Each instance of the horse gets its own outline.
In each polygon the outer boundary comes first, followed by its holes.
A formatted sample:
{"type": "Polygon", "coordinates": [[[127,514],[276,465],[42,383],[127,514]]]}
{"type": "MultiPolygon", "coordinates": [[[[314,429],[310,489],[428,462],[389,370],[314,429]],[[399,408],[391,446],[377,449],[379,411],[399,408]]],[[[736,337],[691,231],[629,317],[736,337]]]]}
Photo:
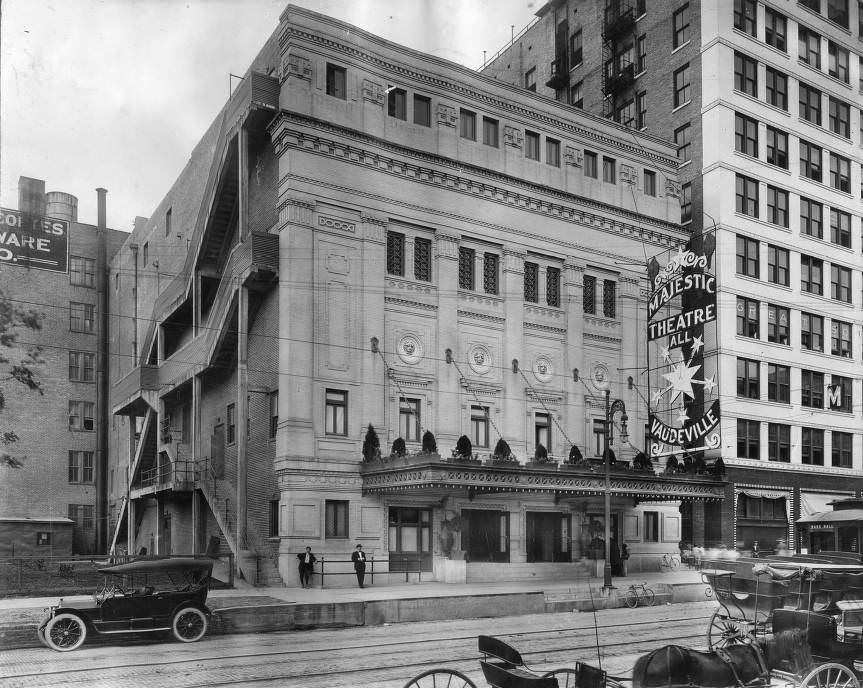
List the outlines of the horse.
{"type": "Polygon", "coordinates": [[[769,686],[771,670],[779,670],[800,675],[813,665],[813,659],[804,634],[800,629],[793,628],[771,636],[760,638],[738,645],[730,645],[718,651],[704,652],[677,645],[669,645],[653,651],[637,660],[633,670],[633,688],[735,688],[745,686],[769,686]]]}

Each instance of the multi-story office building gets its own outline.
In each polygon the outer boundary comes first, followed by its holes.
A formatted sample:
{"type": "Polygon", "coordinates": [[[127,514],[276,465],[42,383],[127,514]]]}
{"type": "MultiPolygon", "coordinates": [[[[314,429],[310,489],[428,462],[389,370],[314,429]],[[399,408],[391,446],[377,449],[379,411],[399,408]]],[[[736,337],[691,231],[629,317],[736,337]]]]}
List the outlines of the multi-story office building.
{"type": "Polygon", "coordinates": [[[18,441],[2,449],[20,460],[20,466],[0,465],[0,551],[5,556],[83,554],[104,551],[108,524],[104,496],[110,487],[105,469],[109,417],[106,402],[106,301],[105,286],[107,263],[129,234],[105,228],[105,190],[98,189],[99,214],[97,226],[78,222],[76,197],[63,192],[45,192],[45,181],[23,177],[19,181],[19,209],[3,209],[0,245],[0,288],[5,308],[36,312],[39,329],[16,328],[17,339],[11,349],[3,349],[13,366],[28,349],[41,348],[36,357],[41,363],[31,366],[41,387],[41,394],[7,378],[3,385],[5,406],[2,410],[3,431],[16,433],[18,441]]]}
{"type": "MultiPolygon", "coordinates": [[[[723,418],[721,452],[732,484],[720,511],[706,519],[707,531],[686,531],[696,543],[736,545],[739,549],[771,549],[781,536],[808,550],[833,547],[814,536],[804,542],[797,537],[794,519],[822,509],[832,499],[860,494],[863,483],[863,392],[860,362],[863,357],[861,277],[861,169],[863,134],[861,115],[863,4],[846,0],[801,0],[797,2],[730,0],[654,3],[632,0],[556,0],[541,7],[534,22],[486,66],[483,73],[549,97],[628,126],[635,147],[646,133],[674,141],[680,163],[681,221],[695,236],[715,236],[719,318],[718,366],[723,418]]],[[[853,537],[840,545],[859,552],[853,537]]]]}
{"type": "Polygon", "coordinates": [[[243,575],[255,576],[250,550],[260,558],[259,574],[270,581],[296,581],[296,554],[309,544],[331,571],[350,571],[347,556],[358,542],[379,561],[377,572],[419,568],[444,579],[479,580],[587,570],[581,559],[604,539],[602,453],[607,430],[619,464],[611,481],[611,536],[631,549],[633,567],[654,563],[680,540],[679,502],[721,502],[725,482],[711,475],[657,475],[636,461],[648,412],[633,372],[644,366],[644,257],[683,245],[675,148],[647,134],[635,144],[626,127],[299,8],[290,7],[151,220],[139,225],[112,264],[112,297],[119,300],[111,338],[112,408],[118,419],[111,446],[112,470],[129,476],[127,489],[113,491],[114,544],[155,553],[202,551],[238,554],[243,575]],[[365,441],[372,425],[384,459],[365,441]],[[607,424],[606,390],[618,402],[607,424]]]}

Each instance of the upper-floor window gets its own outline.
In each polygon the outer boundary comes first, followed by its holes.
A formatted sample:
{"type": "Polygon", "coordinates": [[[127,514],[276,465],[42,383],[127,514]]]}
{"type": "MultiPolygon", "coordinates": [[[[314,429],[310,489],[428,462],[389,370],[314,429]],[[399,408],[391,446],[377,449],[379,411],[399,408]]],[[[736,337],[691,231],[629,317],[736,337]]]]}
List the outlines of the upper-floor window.
{"type": "Polygon", "coordinates": [[[800,233],[820,239],[823,238],[823,208],[822,203],[800,196],[800,233]]]}
{"type": "Polygon", "coordinates": [[[768,245],[768,281],[782,286],[789,286],[789,253],[788,249],[772,245],[768,245]]]}
{"type": "Polygon", "coordinates": [[[649,170],[644,170],[643,175],[643,190],[645,195],[651,196],[655,197],[657,192],[656,189],[656,172],[649,170]]]}
{"type": "Polygon", "coordinates": [[[603,156],[603,181],[608,183],[615,184],[616,182],[616,163],[615,159],[603,156]]]}
{"type": "Polygon", "coordinates": [[[636,94],[635,100],[636,116],[636,127],[639,129],[644,129],[647,125],[647,95],[646,91],[641,91],[636,94]]]}
{"type": "Polygon", "coordinates": [[[830,152],[830,184],[833,188],[846,193],[850,193],[850,160],[835,153],[830,152]]]}
{"type": "Polygon", "coordinates": [[[674,140],[677,147],[677,156],[681,164],[691,160],[691,123],[686,123],[674,131],[674,140]]]}
{"type": "Polygon", "coordinates": [[[95,353],[76,351],[69,351],[69,380],[81,382],[95,382],[95,353]]]}
{"type": "Polygon", "coordinates": [[[768,126],[766,130],[767,138],[767,144],[766,159],[769,164],[775,165],[784,169],[788,169],[788,134],[781,130],[768,126]]]}
{"type": "Polygon", "coordinates": [[[459,247],[459,289],[473,290],[475,283],[474,273],[475,265],[475,249],[464,247],[459,247]]]}
{"type": "Polygon", "coordinates": [[[489,445],[489,407],[480,405],[472,405],[470,418],[471,426],[471,438],[472,442],[475,447],[487,448],[489,445]]]}
{"type": "Polygon", "coordinates": [[[546,140],[546,163],[551,166],[560,167],[560,141],[547,137],[546,140]]]}
{"type": "Polygon", "coordinates": [[[790,426],[786,424],[772,423],[768,423],[768,461],[790,462],[790,451],[791,447],[790,432],[790,426]]]}
{"type": "Polygon", "coordinates": [[[432,270],[431,251],[432,243],[430,239],[422,237],[415,237],[414,242],[414,275],[415,279],[422,281],[430,282],[432,278],[432,270]]]}
{"type": "Polygon", "coordinates": [[[832,467],[852,468],[853,464],[853,434],[839,431],[831,431],[831,457],[832,467]]]}
{"type": "Polygon", "coordinates": [[[142,254],[143,265],[146,266],[149,264],[149,242],[145,242],[143,245],[143,249],[142,254]]]}
{"type": "Polygon", "coordinates": [[[759,361],[737,357],[737,396],[747,398],[758,399],[760,396],[760,384],[759,361]]]}
{"type": "Polygon", "coordinates": [[[830,40],[828,46],[828,59],[829,57],[828,71],[829,75],[845,83],[849,83],[849,51],[830,40]]]}
{"type": "Polygon", "coordinates": [[[734,52],[734,88],[753,97],[757,97],[757,61],[750,57],[739,52],[734,52]]]}
{"type": "Polygon", "coordinates": [[[681,225],[692,221],[692,185],[690,181],[681,186],[680,209],[681,207],[681,225]]]}
{"type": "Polygon", "coordinates": [[[824,391],[825,389],[823,373],[805,369],[801,371],[801,406],[809,408],[823,409],[824,405],[824,391]]]}
{"type": "Polygon", "coordinates": [[[582,30],[578,30],[571,35],[570,40],[570,62],[571,68],[580,65],[583,60],[583,51],[582,30]]]}
{"type": "Polygon", "coordinates": [[[790,343],[790,309],[772,304],[768,304],[767,309],[768,333],[767,338],[769,342],[787,345],[790,343]]]}
{"type": "Polygon", "coordinates": [[[835,320],[831,320],[831,355],[847,358],[852,358],[851,324],[846,322],[835,320]]]}
{"type": "Polygon", "coordinates": [[[848,0],[827,0],[827,16],[829,20],[841,26],[846,29],[849,27],[849,15],[848,0]]]}
{"type": "Polygon", "coordinates": [[[636,41],[636,73],[642,73],[646,68],[646,35],[640,35],[636,41]]]}
{"type": "Polygon", "coordinates": [[[815,428],[803,427],[801,431],[801,463],[811,465],[824,465],[824,430],[815,428]]]}
{"type": "Polygon", "coordinates": [[[535,446],[542,445],[550,454],[552,451],[552,436],[551,417],[549,413],[535,413],[534,419],[535,431],[535,446]]]}
{"type": "Polygon", "coordinates": [[[798,37],[799,59],[817,70],[821,68],[820,57],[820,46],[821,36],[817,33],[801,25],[798,25],[798,37]]]}
{"type": "Polygon", "coordinates": [[[771,105],[786,111],[788,110],[788,78],[786,74],[767,66],[765,75],[766,77],[766,102],[771,105]]]}
{"type": "Polygon", "coordinates": [[[823,317],[808,313],[801,313],[801,347],[806,350],[821,352],[824,350],[824,336],[823,317]]]}
{"type": "Polygon", "coordinates": [[[276,438],[279,421],[279,393],[277,389],[269,394],[269,438],[272,439],[276,438]]]}
{"type": "Polygon", "coordinates": [[[578,81],[570,87],[569,101],[571,105],[577,108],[583,108],[583,81],[578,81]]]}
{"type": "Polygon", "coordinates": [[[77,302],[70,302],[70,331],[75,332],[91,333],[95,332],[95,305],[77,302]]]}
{"type": "Polygon", "coordinates": [[[758,124],[757,120],[739,113],[735,113],[735,147],[737,151],[758,158],[758,124]]]}
{"type": "Polygon", "coordinates": [[[760,459],[760,422],[755,420],[737,419],[737,455],[739,458],[760,459]]]}
{"type": "Polygon", "coordinates": [[[461,137],[469,140],[476,141],[476,113],[465,109],[460,109],[460,135],[461,137]]]}
{"type": "Polygon", "coordinates": [[[673,77],[673,103],[675,108],[679,107],[687,103],[691,100],[690,89],[690,68],[688,63],[674,72],[673,77]]]}
{"type": "Polygon", "coordinates": [[[830,130],[839,135],[846,138],[850,138],[850,105],[847,103],[831,96],[829,99],[829,126],[830,130]]]}
{"type": "Polygon", "coordinates": [[[673,15],[673,49],[678,48],[690,40],[690,18],[689,5],[685,4],[676,10],[673,15]]]}
{"type": "Polygon", "coordinates": [[[746,337],[759,339],[759,302],[748,298],[738,296],[736,307],[737,312],[736,319],[737,326],[736,331],[738,335],[746,337]]]}
{"type": "Polygon", "coordinates": [[[603,285],[603,315],[608,318],[616,318],[616,282],[613,280],[604,280],[603,285]]]}
{"type": "Polygon", "coordinates": [[[415,124],[428,127],[431,127],[431,98],[424,96],[415,94],[413,99],[414,115],[413,120],[415,124]]]}
{"type": "Polygon", "coordinates": [[[851,248],[851,217],[848,213],[835,209],[831,208],[830,215],[830,242],[846,248],[851,248]]]}
{"type": "Polygon", "coordinates": [[[400,397],[399,402],[399,436],[406,441],[419,442],[420,440],[421,419],[420,415],[421,407],[421,399],[400,397]]]}
{"type": "Polygon", "coordinates": [[[798,0],[798,4],[811,10],[817,14],[820,14],[821,8],[821,0],[798,0]]]}
{"type": "Polygon", "coordinates": [[[738,174],[736,176],[736,208],[737,212],[757,218],[759,215],[759,197],[758,180],[738,174]]]}
{"type": "Polygon", "coordinates": [[[800,150],[800,173],[805,177],[818,182],[822,180],[822,148],[801,138],[799,142],[800,150]]]}
{"type": "Polygon", "coordinates": [[[346,99],[346,68],[329,63],[326,64],[326,94],[332,96],[342,99],[346,99]]]}
{"type": "Polygon", "coordinates": [[[166,237],[170,235],[172,227],[172,208],[168,208],[165,214],[165,235],[166,237]]]}
{"type": "Polygon", "coordinates": [[[587,150],[584,151],[583,173],[587,177],[596,179],[598,176],[598,158],[597,153],[587,150]]]}
{"type": "Polygon", "coordinates": [[[768,363],[768,375],[767,390],[768,400],[781,403],[790,403],[790,366],[768,363]]]}
{"type": "Polygon", "coordinates": [[[533,67],[528,70],[525,73],[524,79],[525,83],[525,87],[527,90],[535,92],[536,90],[536,67],[533,67]]]}
{"type": "Polygon", "coordinates": [[[68,453],[68,483],[94,483],[94,451],[70,451],[68,453]]]}
{"type": "Polygon", "coordinates": [[[765,7],[765,42],[775,48],[786,53],[787,23],[786,16],[768,7],[765,7]]]}
{"type": "Polygon", "coordinates": [[[556,307],[560,307],[560,268],[550,267],[546,267],[546,302],[549,306],[556,307]]]}
{"type": "Polygon", "coordinates": [[[755,0],[734,0],[734,28],[744,32],[752,36],[756,36],[756,4],[755,0]]]}
{"type": "Polygon", "coordinates": [[[236,405],[233,403],[229,403],[226,408],[226,443],[229,445],[236,443],[236,405]]]}
{"type": "Polygon", "coordinates": [[[499,124],[498,120],[483,116],[483,144],[494,147],[499,147],[499,124]]]}
{"type": "Polygon", "coordinates": [[[331,435],[347,436],[348,402],[348,392],[343,390],[325,389],[325,433],[331,435]]]}
{"type": "Polygon", "coordinates": [[[392,86],[391,85],[388,92],[388,116],[405,121],[407,118],[407,94],[406,90],[392,86]]]}
{"type": "Polygon", "coordinates": [[[759,277],[759,241],[741,235],[737,235],[736,240],[736,273],[742,275],[758,279],[759,277]]]}
{"type": "Polygon", "coordinates": [[[807,255],[801,254],[800,259],[801,281],[801,291],[818,295],[823,295],[823,260],[807,255]]]}
{"type": "Polygon", "coordinates": [[[853,391],[853,384],[850,378],[833,374],[831,377],[831,384],[829,387],[829,410],[851,412],[853,407],[852,399],[853,391]]]}
{"type": "Polygon", "coordinates": [[[404,254],[405,242],[405,235],[401,233],[393,231],[387,231],[386,257],[387,273],[393,275],[400,276],[404,276],[405,272],[405,258],[404,254]]]}
{"type": "Polygon", "coordinates": [[[538,264],[530,262],[524,262],[524,300],[528,302],[538,303],[539,299],[538,291],[538,264]]]}
{"type": "Polygon", "coordinates": [[[592,315],[596,313],[596,278],[593,276],[585,275],[583,279],[583,313],[592,315]]]}
{"type": "Polygon", "coordinates": [[[788,211],[789,195],[787,190],[780,189],[771,185],[767,185],[767,220],[771,223],[783,227],[789,227],[788,211]]]}
{"type": "Polygon", "coordinates": [[[95,259],[76,256],[70,256],[69,261],[69,266],[70,284],[91,287],[95,287],[95,267],[96,263],[95,259]]]}
{"type": "Polygon", "coordinates": [[[839,265],[831,264],[831,298],[840,301],[847,303],[851,303],[851,269],[839,265]]]}
{"type": "Polygon", "coordinates": [[[95,405],[93,402],[81,401],[68,401],[68,429],[74,431],[91,431],[95,430],[95,421],[94,417],[95,405]]]}
{"type": "Polygon", "coordinates": [[[524,149],[525,158],[538,161],[540,160],[540,133],[525,130],[524,149]]]}
{"type": "Polygon", "coordinates": [[[499,291],[499,258],[498,254],[486,252],[483,257],[483,285],[485,293],[497,295],[499,291]]]}
{"type": "Polygon", "coordinates": [[[801,81],[799,84],[799,116],[804,119],[816,125],[821,125],[821,100],[822,94],[820,90],[801,81]]]}

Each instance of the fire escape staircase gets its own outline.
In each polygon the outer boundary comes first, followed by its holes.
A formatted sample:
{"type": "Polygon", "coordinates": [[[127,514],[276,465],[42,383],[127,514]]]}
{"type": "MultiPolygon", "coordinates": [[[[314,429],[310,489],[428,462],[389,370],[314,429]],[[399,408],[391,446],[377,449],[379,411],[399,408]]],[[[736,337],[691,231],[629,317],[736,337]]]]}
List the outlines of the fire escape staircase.
{"type": "Polygon", "coordinates": [[[603,61],[602,90],[604,96],[603,113],[605,117],[616,117],[620,104],[626,101],[626,97],[635,82],[635,65],[628,55],[636,50],[635,31],[636,23],[635,10],[631,0],[606,0],[602,38],[602,57],[603,61]]]}

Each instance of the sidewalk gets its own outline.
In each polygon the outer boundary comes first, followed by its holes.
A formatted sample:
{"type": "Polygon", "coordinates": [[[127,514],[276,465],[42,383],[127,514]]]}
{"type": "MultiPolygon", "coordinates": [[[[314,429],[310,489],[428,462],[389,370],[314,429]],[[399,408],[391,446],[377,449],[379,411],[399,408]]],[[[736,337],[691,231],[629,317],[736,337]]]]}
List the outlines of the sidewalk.
{"type": "MultiPolygon", "coordinates": [[[[645,583],[656,592],[656,604],[707,600],[699,571],[683,569],[669,573],[641,573],[613,580],[614,588],[609,595],[604,594],[601,577],[575,581],[541,580],[489,583],[452,584],[429,582],[344,588],[309,589],[276,587],[222,589],[209,592],[208,605],[214,611],[211,633],[220,634],[391,623],[477,617],[492,617],[564,611],[585,611],[623,606],[628,585],[645,583]]],[[[58,597],[0,599],[0,649],[39,647],[35,632],[44,608],[57,603],[58,597]]],[[[71,606],[77,600],[92,600],[91,596],[65,596],[63,601],[71,606]]]]}

